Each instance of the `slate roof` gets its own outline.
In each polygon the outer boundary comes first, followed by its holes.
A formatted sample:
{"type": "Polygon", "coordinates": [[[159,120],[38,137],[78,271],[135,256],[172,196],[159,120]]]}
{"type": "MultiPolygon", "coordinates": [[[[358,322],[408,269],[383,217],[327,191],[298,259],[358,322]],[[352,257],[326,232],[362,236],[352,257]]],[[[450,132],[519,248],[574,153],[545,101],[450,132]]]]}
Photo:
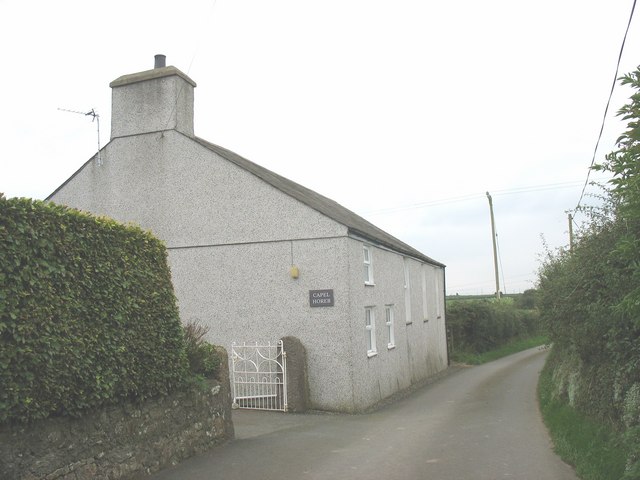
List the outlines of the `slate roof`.
{"type": "Polygon", "coordinates": [[[396,238],[334,201],[248,160],[229,150],[197,137],[194,138],[196,142],[230,162],[258,177],[275,188],[339,223],[347,227],[350,233],[405,255],[413,257],[432,265],[444,267],[442,263],[436,261],[396,238]]]}

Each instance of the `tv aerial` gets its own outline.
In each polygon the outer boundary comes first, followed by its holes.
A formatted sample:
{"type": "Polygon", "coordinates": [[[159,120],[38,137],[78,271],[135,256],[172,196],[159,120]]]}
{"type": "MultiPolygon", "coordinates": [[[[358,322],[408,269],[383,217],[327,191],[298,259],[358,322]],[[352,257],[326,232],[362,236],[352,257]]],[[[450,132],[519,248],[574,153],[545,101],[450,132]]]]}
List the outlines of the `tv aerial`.
{"type": "Polygon", "coordinates": [[[96,157],[97,165],[100,166],[102,165],[102,161],[100,152],[101,148],[100,143],[100,117],[98,113],[92,108],[90,111],[86,112],[77,111],[68,109],[58,108],[58,110],[66,112],[79,114],[85,116],[92,116],[92,122],[96,122],[97,128],[97,142],[98,148],[96,157]]]}

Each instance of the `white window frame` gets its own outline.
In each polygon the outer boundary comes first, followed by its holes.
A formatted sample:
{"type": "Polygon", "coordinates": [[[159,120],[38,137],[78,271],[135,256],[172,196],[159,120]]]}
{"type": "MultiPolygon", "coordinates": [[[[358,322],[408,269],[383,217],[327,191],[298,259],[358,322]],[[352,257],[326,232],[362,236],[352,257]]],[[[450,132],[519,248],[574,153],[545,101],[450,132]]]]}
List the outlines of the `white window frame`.
{"type": "Polygon", "coordinates": [[[365,276],[364,281],[364,285],[374,285],[372,258],[372,252],[370,247],[366,245],[363,245],[363,259],[365,276]]]}
{"type": "Polygon", "coordinates": [[[387,347],[389,350],[395,348],[395,331],[394,304],[385,305],[385,316],[388,342],[387,347]]]}
{"type": "Polygon", "coordinates": [[[365,326],[367,349],[367,356],[370,357],[377,355],[376,339],[375,322],[375,312],[374,307],[365,307],[365,326]]]}

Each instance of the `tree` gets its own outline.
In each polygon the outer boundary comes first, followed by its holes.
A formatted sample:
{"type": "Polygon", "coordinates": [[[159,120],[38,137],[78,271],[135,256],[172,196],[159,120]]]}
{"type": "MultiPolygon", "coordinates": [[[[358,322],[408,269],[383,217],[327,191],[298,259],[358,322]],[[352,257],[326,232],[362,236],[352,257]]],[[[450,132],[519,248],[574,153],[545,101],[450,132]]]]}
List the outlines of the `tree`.
{"type": "Polygon", "coordinates": [[[617,310],[622,314],[631,318],[636,327],[640,328],[640,66],[635,71],[621,77],[621,84],[631,86],[635,91],[630,98],[630,102],[621,108],[617,114],[628,121],[627,130],[620,136],[616,142],[618,149],[607,155],[604,163],[593,166],[594,170],[608,172],[614,176],[609,182],[611,186],[610,192],[615,206],[616,219],[623,225],[623,230],[615,245],[614,256],[628,269],[630,285],[627,293],[616,306],[617,310]]]}

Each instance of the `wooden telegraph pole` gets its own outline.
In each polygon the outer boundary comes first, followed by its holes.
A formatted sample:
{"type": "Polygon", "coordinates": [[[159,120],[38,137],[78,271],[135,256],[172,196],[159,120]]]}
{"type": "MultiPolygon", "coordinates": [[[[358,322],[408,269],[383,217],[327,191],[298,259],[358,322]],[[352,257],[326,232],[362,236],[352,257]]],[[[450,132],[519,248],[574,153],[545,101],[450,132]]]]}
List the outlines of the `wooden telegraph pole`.
{"type": "Polygon", "coordinates": [[[574,247],[573,226],[573,218],[571,213],[568,214],[569,232],[569,249],[571,255],[573,252],[574,247]]]}
{"type": "Polygon", "coordinates": [[[498,261],[497,254],[496,237],[494,216],[493,209],[492,198],[488,191],[486,195],[488,199],[490,208],[490,213],[492,233],[493,256],[494,262],[495,279],[496,287],[496,291],[495,295],[498,300],[500,299],[500,291],[499,278],[498,261]]]}

